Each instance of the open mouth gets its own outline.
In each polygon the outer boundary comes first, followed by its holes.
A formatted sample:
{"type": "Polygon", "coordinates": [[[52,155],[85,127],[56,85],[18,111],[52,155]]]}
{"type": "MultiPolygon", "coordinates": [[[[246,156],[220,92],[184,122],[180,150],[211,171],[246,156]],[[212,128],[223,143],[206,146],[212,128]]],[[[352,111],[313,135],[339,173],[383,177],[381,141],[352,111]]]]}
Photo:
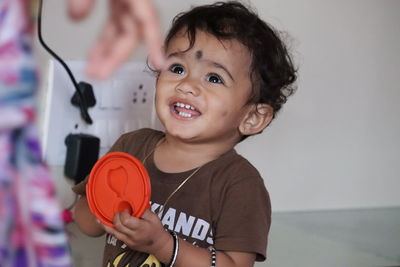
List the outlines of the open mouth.
{"type": "Polygon", "coordinates": [[[180,102],[174,102],[172,105],[172,110],[173,108],[174,113],[180,117],[185,118],[191,118],[196,117],[201,115],[201,113],[193,106],[192,105],[180,102]]]}

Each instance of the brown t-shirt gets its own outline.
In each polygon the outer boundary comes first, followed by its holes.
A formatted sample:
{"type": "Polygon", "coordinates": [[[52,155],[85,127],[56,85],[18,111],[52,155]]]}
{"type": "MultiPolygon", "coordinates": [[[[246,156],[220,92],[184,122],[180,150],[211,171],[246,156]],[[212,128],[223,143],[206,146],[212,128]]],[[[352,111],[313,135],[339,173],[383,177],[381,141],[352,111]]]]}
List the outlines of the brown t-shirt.
{"type": "MultiPolygon", "coordinates": [[[[245,159],[232,149],[218,158],[204,165],[170,200],[160,216],[162,223],[167,229],[175,231],[181,238],[199,247],[206,248],[212,245],[218,250],[256,253],[258,262],[265,260],[266,254],[267,239],[271,221],[271,209],[269,196],[259,172],[245,159]]],[[[144,163],[150,177],[152,190],[151,203],[151,210],[157,213],[167,198],[194,170],[181,173],[165,173],[158,169],[154,164],[152,152],[155,146],[163,137],[164,133],[150,129],[142,129],[121,136],[113,146],[110,151],[119,151],[128,153],[143,161],[146,156],[150,155],[144,163]]],[[[107,236],[104,254],[103,266],[140,266],[161,266],[155,258],[146,254],[130,250],[120,241],[111,236],[107,236]]],[[[72,189],[77,193],[84,194],[86,180],[72,189]]]]}

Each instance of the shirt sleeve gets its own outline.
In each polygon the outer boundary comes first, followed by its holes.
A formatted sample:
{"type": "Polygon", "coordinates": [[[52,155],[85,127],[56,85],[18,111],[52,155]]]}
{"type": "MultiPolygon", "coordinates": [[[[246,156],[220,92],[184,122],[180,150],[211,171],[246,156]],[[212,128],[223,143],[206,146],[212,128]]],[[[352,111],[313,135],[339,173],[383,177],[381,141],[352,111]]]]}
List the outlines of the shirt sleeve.
{"type": "Polygon", "coordinates": [[[216,223],[214,237],[216,249],[226,251],[238,251],[242,252],[255,253],[257,262],[266,260],[266,251],[271,220],[271,207],[269,195],[265,187],[263,179],[259,176],[245,177],[230,185],[226,188],[224,196],[220,199],[222,203],[220,203],[221,210],[216,223]]]}

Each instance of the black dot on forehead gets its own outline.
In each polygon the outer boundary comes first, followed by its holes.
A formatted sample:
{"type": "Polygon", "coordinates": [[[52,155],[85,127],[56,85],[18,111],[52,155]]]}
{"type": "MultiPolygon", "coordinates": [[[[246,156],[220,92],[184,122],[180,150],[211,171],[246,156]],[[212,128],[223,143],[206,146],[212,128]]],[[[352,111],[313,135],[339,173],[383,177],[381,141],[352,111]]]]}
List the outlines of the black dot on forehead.
{"type": "Polygon", "coordinates": [[[203,54],[204,53],[200,50],[198,50],[195,55],[196,55],[197,60],[198,59],[201,59],[203,54]]]}

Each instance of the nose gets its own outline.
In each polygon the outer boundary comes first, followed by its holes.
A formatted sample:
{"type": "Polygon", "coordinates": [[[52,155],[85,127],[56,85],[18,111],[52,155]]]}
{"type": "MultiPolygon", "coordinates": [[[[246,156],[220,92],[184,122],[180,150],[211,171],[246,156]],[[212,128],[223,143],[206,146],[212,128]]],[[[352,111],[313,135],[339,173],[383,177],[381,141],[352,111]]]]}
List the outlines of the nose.
{"type": "Polygon", "coordinates": [[[200,89],[198,84],[194,78],[188,77],[186,77],[177,85],[176,90],[177,91],[183,94],[191,94],[194,96],[198,96],[200,93],[200,89]]]}

